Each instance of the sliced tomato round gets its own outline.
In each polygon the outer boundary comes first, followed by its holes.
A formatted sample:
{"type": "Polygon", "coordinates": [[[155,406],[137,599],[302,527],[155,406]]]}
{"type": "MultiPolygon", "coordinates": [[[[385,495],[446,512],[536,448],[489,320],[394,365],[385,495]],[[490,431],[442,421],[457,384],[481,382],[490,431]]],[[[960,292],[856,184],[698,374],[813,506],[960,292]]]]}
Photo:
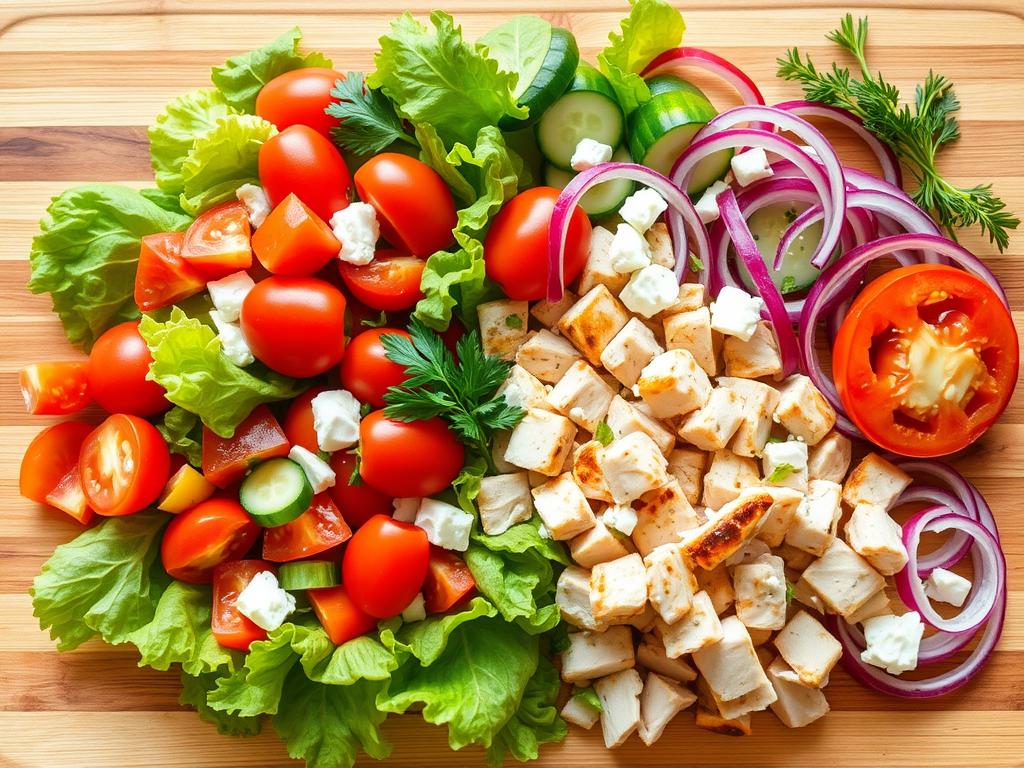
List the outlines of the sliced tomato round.
{"type": "Polygon", "coordinates": [[[314,213],[293,193],[276,206],[261,226],[256,230],[251,239],[252,249],[260,263],[271,273],[276,274],[301,276],[312,275],[338,255],[341,245],[328,225],[314,213]]]}
{"type": "Polygon", "coordinates": [[[207,210],[194,220],[186,232],[181,254],[184,261],[207,279],[218,279],[238,271],[247,269],[252,266],[251,231],[247,209],[243,203],[237,201],[224,203],[207,210]]]}
{"type": "Polygon", "coordinates": [[[204,425],[202,445],[202,471],[205,478],[218,487],[225,488],[241,478],[250,467],[259,462],[276,457],[286,456],[290,448],[289,442],[277,420],[264,404],[256,408],[236,428],[232,438],[222,438],[204,425]]]}
{"type": "Polygon", "coordinates": [[[308,557],[322,553],[347,541],[352,536],[352,532],[337,507],[327,493],[314,495],[310,508],[296,519],[284,525],[266,529],[263,544],[263,557],[274,562],[287,562],[308,557]]]}
{"type": "Polygon", "coordinates": [[[67,362],[48,362],[32,364],[22,369],[19,374],[19,384],[29,415],[64,415],[76,412],[90,404],[92,400],[88,384],[88,361],[71,361],[67,362]]]}
{"type": "Polygon", "coordinates": [[[151,416],[167,410],[171,404],[166,398],[166,391],[161,385],[147,377],[153,361],[152,354],[140,333],[138,321],[129,321],[115,326],[104,332],[95,343],[90,354],[90,364],[88,368],[89,390],[98,405],[109,413],[125,413],[141,416],[151,416]]]}
{"type": "Polygon", "coordinates": [[[210,582],[214,568],[222,563],[243,557],[254,544],[260,533],[260,526],[253,521],[237,501],[227,498],[212,498],[200,503],[192,508],[175,516],[165,530],[161,546],[161,555],[164,568],[173,578],[190,583],[198,584],[210,582]]]}
{"type": "Polygon", "coordinates": [[[87,437],[81,448],[79,463],[82,485],[90,507],[98,514],[108,516],[121,516],[138,512],[156,500],[165,486],[170,474],[170,455],[164,439],[153,425],[137,416],[122,414],[116,414],[109,417],[87,437]]]}
{"type": "Polygon", "coordinates": [[[246,652],[252,643],[267,638],[267,632],[237,610],[237,598],[258,573],[269,571],[275,573],[274,565],[260,560],[237,560],[224,563],[215,568],[213,574],[213,593],[211,623],[212,634],[220,646],[246,652]]]}
{"type": "Polygon", "coordinates": [[[376,515],[391,515],[393,511],[393,498],[379,491],[366,483],[356,471],[358,459],[354,453],[344,450],[333,453],[329,464],[336,474],[336,484],[327,490],[348,525],[354,530],[362,526],[367,520],[376,515]]]}
{"type": "Polygon", "coordinates": [[[81,447],[95,426],[77,421],[67,421],[46,428],[36,435],[26,449],[21,462],[19,480],[19,492],[24,497],[41,504],[47,503],[47,496],[53,492],[64,477],[78,464],[81,447]]]}
{"type": "Polygon", "coordinates": [[[431,544],[428,568],[423,585],[423,590],[426,611],[430,613],[443,613],[461,603],[475,591],[476,582],[464,560],[453,553],[431,544]]]}
{"type": "Polygon", "coordinates": [[[141,311],[148,312],[176,303],[202,291],[206,282],[202,274],[187,263],[181,255],[185,240],[185,232],[151,234],[142,238],[139,259],[136,272],[134,295],[135,302],[141,311]]]}
{"type": "Polygon", "coordinates": [[[293,446],[300,446],[314,453],[319,451],[318,437],[314,427],[314,420],[311,402],[316,396],[325,391],[327,387],[311,387],[292,401],[285,416],[283,428],[289,442],[293,446]]]}
{"type": "Polygon", "coordinates": [[[358,266],[339,261],[339,271],[346,287],[358,301],[370,308],[383,311],[399,311],[413,307],[424,295],[420,288],[425,261],[387,249],[378,251],[374,260],[370,264],[358,266]]]}
{"type": "Polygon", "coordinates": [[[383,411],[376,411],[363,418],[360,425],[361,476],[369,484],[381,492],[398,498],[431,496],[449,487],[463,466],[465,449],[445,422],[437,418],[406,423],[385,418],[383,411]]]}
{"type": "Polygon", "coordinates": [[[418,526],[393,520],[390,516],[379,515],[372,518],[359,528],[347,545],[342,564],[342,579],[351,598],[360,610],[378,618],[386,618],[400,614],[419,593],[427,572],[430,548],[425,531],[418,526]]]}
{"type": "Polygon", "coordinates": [[[336,645],[341,645],[350,640],[370,632],[377,626],[377,619],[362,611],[351,598],[346,587],[344,585],[330,588],[308,590],[307,594],[314,612],[332,642],[336,645]]]}
{"type": "Polygon", "coordinates": [[[374,328],[362,331],[351,340],[341,366],[341,376],[342,386],[353,394],[360,401],[378,408],[385,406],[384,395],[391,386],[400,386],[408,377],[404,367],[389,359],[381,338],[388,335],[410,339],[409,333],[401,329],[387,328],[374,328]]]}

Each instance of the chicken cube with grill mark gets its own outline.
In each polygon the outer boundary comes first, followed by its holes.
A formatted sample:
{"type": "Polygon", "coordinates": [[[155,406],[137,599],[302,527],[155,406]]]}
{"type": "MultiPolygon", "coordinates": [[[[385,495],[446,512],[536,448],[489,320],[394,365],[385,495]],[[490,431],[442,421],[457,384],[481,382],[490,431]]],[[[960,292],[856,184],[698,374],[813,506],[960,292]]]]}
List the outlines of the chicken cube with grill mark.
{"type": "Polygon", "coordinates": [[[587,292],[563,315],[558,324],[558,328],[562,335],[575,346],[587,361],[596,366],[600,365],[601,354],[611,341],[628,322],[630,318],[629,313],[616,296],[612,294],[606,286],[599,284],[587,292]]]}

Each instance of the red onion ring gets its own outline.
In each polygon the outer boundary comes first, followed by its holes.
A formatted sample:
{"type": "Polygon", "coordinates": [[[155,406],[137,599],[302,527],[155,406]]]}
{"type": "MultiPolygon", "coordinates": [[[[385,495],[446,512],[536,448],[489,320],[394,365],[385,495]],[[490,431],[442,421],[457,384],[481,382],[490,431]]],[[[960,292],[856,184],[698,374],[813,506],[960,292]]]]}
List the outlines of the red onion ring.
{"type": "MultiPolygon", "coordinates": [[[[969,504],[951,491],[931,486],[924,486],[915,484],[906,489],[896,501],[895,506],[900,506],[908,503],[924,501],[980,522],[972,499],[969,504]]],[[[956,532],[937,549],[918,558],[917,570],[919,577],[926,578],[934,568],[951,568],[961,561],[967,554],[971,546],[971,538],[962,532],[956,532]]]]}
{"type": "MultiPolygon", "coordinates": [[[[921,641],[918,654],[918,666],[924,666],[946,660],[960,651],[977,635],[978,630],[970,632],[958,634],[938,632],[925,636],[921,641]]],[[[857,654],[866,647],[867,643],[862,631],[858,626],[842,621],[853,642],[857,654]]]]}

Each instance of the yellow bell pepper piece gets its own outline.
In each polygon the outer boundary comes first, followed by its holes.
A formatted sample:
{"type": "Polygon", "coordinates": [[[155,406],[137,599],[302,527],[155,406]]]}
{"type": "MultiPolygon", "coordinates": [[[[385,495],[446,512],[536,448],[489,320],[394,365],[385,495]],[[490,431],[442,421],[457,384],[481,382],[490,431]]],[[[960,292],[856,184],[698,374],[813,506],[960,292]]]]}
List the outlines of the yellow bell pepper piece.
{"type": "Polygon", "coordinates": [[[158,509],[175,514],[188,510],[210,497],[216,489],[202,474],[186,463],[170,478],[158,502],[158,509]]]}

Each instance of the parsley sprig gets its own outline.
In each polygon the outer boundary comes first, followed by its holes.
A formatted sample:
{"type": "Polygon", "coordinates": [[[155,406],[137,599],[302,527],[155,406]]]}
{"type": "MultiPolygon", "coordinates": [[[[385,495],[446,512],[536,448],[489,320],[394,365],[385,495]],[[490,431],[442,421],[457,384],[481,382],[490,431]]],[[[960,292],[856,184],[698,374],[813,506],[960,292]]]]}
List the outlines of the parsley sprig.
{"type": "Polygon", "coordinates": [[[336,100],[327,106],[327,114],[342,119],[341,124],[332,130],[332,138],[337,145],[361,156],[371,155],[381,151],[397,141],[403,141],[415,147],[419,146],[418,142],[405,131],[401,118],[397,115],[393,103],[379,91],[365,87],[365,75],[360,72],[349,72],[344,80],[339,79],[329,94],[336,100]]]}
{"type": "Polygon", "coordinates": [[[780,77],[801,83],[807,99],[846,109],[861,118],[866,128],[890,146],[911,171],[919,186],[911,195],[921,207],[930,212],[955,240],[955,230],[977,225],[1002,252],[1009,243],[1008,230],[1015,229],[1021,221],[1006,210],[1005,202],[993,194],[989,184],[961,189],[943,177],[937,168],[936,159],[941,149],[959,138],[960,134],[956,113],[961,108],[951,82],[931,71],[922,85],[917,85],[913,107],[901,103],[900,89],[871,72],[866,57],[868,19],[863,17],[855,23],[852,14],[847,14],[838,29],[826,36],[852,55],[859,66],[860,80],[835,62],[829,70],[820,70],[796,48],[789,49],[785,57],[778,59],[780,77]]]}
{"type": "Polygon", "coordinates": [[[456,347],[457,360],[445,346],[441,337],[416,319],[409,326],[409,338],[395,334],[385,334],[381,338],[388,359],[404,367],[409,377],[401,387],[391,386],[385,396],[385,417],[405,422],[424,420],[439,416],[445,419],[463,442],[476,449],[494,472],[491,444],[495,431],[513,428],[526,413],[523,409],[508,404],[496,391],[506,379],[511,366],[502,359],[484,354],[477,332],[468,333],[459,340],[456,347]]]}

